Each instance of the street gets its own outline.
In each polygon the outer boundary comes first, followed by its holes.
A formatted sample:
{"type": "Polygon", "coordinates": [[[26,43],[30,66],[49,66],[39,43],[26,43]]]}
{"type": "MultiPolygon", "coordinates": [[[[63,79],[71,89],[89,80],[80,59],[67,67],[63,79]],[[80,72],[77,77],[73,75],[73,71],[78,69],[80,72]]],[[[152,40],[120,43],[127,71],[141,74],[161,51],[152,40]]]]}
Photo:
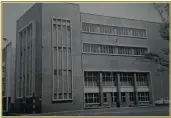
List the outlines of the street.
{"type": "Polygon", "coordinates": [[[162,106],[158,107],[134,107],[130,108],[132,107],[120,108],[112,108],[96,109],[83,110],[71,111],[57,112],[49,113],[35,114],[38,116],[169,116],[169,107],[167,106],[162,106]]]}

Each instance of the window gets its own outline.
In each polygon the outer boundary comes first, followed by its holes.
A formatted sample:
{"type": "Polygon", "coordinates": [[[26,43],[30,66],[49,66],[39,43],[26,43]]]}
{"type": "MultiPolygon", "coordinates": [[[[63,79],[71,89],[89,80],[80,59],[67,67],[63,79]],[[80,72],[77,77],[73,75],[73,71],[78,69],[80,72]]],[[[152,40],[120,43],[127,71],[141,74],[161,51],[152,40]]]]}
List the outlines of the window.
{"type": "Polygon", "coordinates": [[[91,52],[95,53],[99,53],[98,46],[99,45],[91,44],[91,52]]]}
{"type": "Polygon", "coordinates": [[[72,99],[72,93],[69,93],[69,99],[72,99]]]}
{"type": "Polygon", "coordinates": [[[54,97],[54,99],[57,99],[57,94],[55,92],[54,97]]]}
{"type": "Polygon", "coordinates": [[[109,27],[108,30],[108,34],[112,34],[112,27],[109,27]]]}
{"type": "Polygon", "coordinates": [[[5,77],[2,77],[2,83],[5,83],[5,77]]]}
{"type": "Polygon", "coordinates": [[[54,69],[54,75],[57,75],[57,69],[54,69]]]}
{"type": "Polygon", "coordinates": [[[123,54],[123,48],[122,47],[118,47],[118,54],[123,54]]]}
{"type": "MultiPolygon", "coordinates": [[[[63,47],[63,48],[62,47],[58,47],[58,50],[59,52],[62,52],[62,51],[66,53],[67,52],[67,47],[63,47]],[[63,50],[62,49],[63,49],[63,50]]],[[[71,53],[71,47],[68,47],[68,53],[71,53]]],[[[57,48],[55,48],[55,52],[57,48]]]]}
{"type": "Polygon", "coordinates": [[[139,55],[143,55],[147,52],[147,48],[130,47],[123,46],[109,45],[108,45],[92,44],[84,43],[83,46],[83,52],[88,52],[102,54],[113,54],[128,55],[137,55],[135,56],[139,55]]]}
{"type": "Polygon", "coordinates": [[[26,87],[26,96],[30,95],[29,94],[29,75],[27,75],[26,80],[26,84],[27,82],[26,87]]]}
{"type": "Polygon", "coordinates": [[[103,100],[106,104],[107,100],[107,93],[103,93],[103,100]]]}
{"type": "Polygon", "coordinates": [[[142,30],[142,36],[145,37],[146,37],[146,31],[144,30],[142,30]]]}
{"type": "Polygon", "coordinates": [[[146,31],[145,29],[129,28],[125,27],[113,26],[98,24],[87,23],[83,22],[82,25],[82,31],[85,32],[95,33],[102,34],[108,34],[113,35],[126,36],[135,37],[146,38],[146,31]]]}
{"type": "Polygon", "coordinates": [[[90,52],[91,46],[90,48],[90,44],[88,44],[84,43],[83,48],[83,52],[90,52]]]}
{"type": "MultiPolygon", "coordinates": [[[[2,72],[5,72],[5,66],[2,66],[2,72]]],[[[4,73],[3,76],[5,76],[4,73]]]]}
{"type": "Polygon", "coordinates": [[[100,49],[101,53],[104,53],[105,55],[105,51],[104,47],[105,49],[104,45],[100,45],[100,49]]]}
{"type": "Polygon", "coordinates": [[[148,73],[137,73],[136,76],[137,82],[137,86],[148,86],[148,73]]]}
{"type": "Polygon", "coordinates": [[[140,52],[140,48],[134,48],[134,55],[140,55],[141,53],[140,52]]]}
{"type": "Polygon", "coordinates": [[[140,50],[141,55],[145,55],[143,54],[147,53],[147,49],[145,48],[141,48],[141,52],[140,50]]]}
{"type": "Polygon", "coordinates": [[[121,27],[119,28],[120,30],[119,34],[122,36],[124,35],[124,28],[121,27]]]}
{"type": "Polygon", "coordinates": [[[5,80],[6,82],[5,77],[2,77],[2,93],[3,91],[2,95],[5,96],[6,87],[6,83],[5,80]]]}
{"type": "Polygon", "coordinates": [[[87,23],[82,23],[82,30],[86,32],[89,32],[89,24],[87,23]]]}
{"type": "Polygon", "coordinates": [[[105,27],[102,25],[100,25],[100,33],[104,34],[105,32],[105,27]]]}
{"type": "Polygon", "coordinates": [[[103,81],[103,86],[115,86],[116,84],[117,74],[112,72],[104,72],[102,73],[103,81]]]}
{"type": "Polygon", "coordinates": [[[97,85],[98,83],[97,76],[97,72],[85,72],[84,75],[85,86],[99,86],[97,85]]]}
{"type": "Polygon", "coordinates": [[[129,100],[132,102],[136,101],[135,100],[135,93],[133,92],[129,92],[129,100]]]}
{"type": "Polygon", "coordinates": [[[125,92],[121,92],[121,99],[122,103],[125,103],[126,101],[126,93],[125,92]]]}
{"type": "Polygon", "coordinates": [[[117,102],[117,92],[113,92],[115,93],[111,93],[111,97],[112,103],[117,102]]]}
{"type": "Polygon", "coordinates": [[[5,91],[3,89],[2,91],[2,95],[4,98],[5,94],[5,91]]]}
{"type": "Polygon", "coordinates": [[[124,28],[124,35],[127,36],[128,34],[128,28],[124,28]]]}
{"type": "Polygon", "coordinates": [[[59,93],[59,99],[62,99],[62,93],[59,93]]]}
{"type": "Polygon", "coordinates": [[[134,55],[144,55],[147,51],[147,49],[145,48],[134,48],[134,55]]]}
{"type": "Polygon", "coordinates": [[[133,73],[120,73],[120,80],[121,86],[133,86],[133,80],[134,78],[133,73]]]}
{"type": "Polygon", "coordinates": [[[95,32],[95,25],[91,24],[90,25],[90,32],[95,32]]]}
{"type": "Polygon", "coordinates": [[[141,103],[142,100],[142,102],[146,101],[150,101],[149,98],[149,92],[138,92],[138,99],[141,103]]]}
{"type": "Polygon", "coordinates": [[[22,78],[20,76],[19,85],[19,97],[23,96],[22,95],[22,78]]]}
{"type": "Polygon", "coordinates": [[[115,52],[114,46],[109,46],[109,54],[114,54],[115,52]]]}
{"type": "Polygon", "coordinates": [[[112,27],[112,34],[115,35],[117,34],[117,29],[116,31],[117,27],[112,27]]]}
{"type": "Polygon", "coordinates": [[[100,102],[100,100],[99,93],[85,93],[85,103],[88,104],[99,104],[100,102]]]}
{"type": "MultiPolygon", "coordinates": [[[[70,20],[54,18],[53,16],[52,21],[53,21],[51,25],[52,30],[52,34],[51,35],[54,42],[51,48],[53,49],[52,53],[53,57],[52,61],[54,66],[53,67],[53,74],[56,76],[53,76],[53,81],[54,83],[52,89],[53,87],[53,99],[56,100],[71,100],[72,98],[72,69],[71,71],[72,65],[71,48],[72,48],[71,41],[71,22],[70,20]],[[56,33],[58,33],[58,37],[57,38],[56,33]],[[57,42],[58,40],[58,44],[57,46],[57,42]],[[58,52],[58,56],[57,54],[58,52]],[[58,65],[58,69],[57,67],[58,65]]],[[[86,32],[89,32],[90,30],[89,24],[88,23],[84,23],[83,25],[82,23],[82,30],[86,32]]],[[[88,49],[86,45],[83,50],[87,50],[88,49]]],[[[93,31],[95,27],[91,27],[91,31],[93,31]]]]}
{"type": "Polygon", "coordinates": [[[67,93],[64,93],[64,99],[67,99],[68,95],[67,97],[67,93]]]}

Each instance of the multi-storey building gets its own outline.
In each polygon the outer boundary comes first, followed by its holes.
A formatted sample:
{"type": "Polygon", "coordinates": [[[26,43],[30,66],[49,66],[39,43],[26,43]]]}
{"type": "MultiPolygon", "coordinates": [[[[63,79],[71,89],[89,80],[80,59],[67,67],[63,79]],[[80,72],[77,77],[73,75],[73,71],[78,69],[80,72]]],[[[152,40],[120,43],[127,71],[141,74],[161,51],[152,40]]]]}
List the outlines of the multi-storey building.
{"type": "Polygon", "coordinates": [[[16,71],[16,81],[17,85],[16,92],[16,99],[18,106],[22,105],[22,100],[25,98],[28,110],[31,106],[30,105],[33,95],[36,95],[36,107],[40,106],[42,108],[42,112],[46,112],[81,109],[88,108],[109,106],[116,107],[116,100],[123,106],[128,106],[136,104],[153,104],[155,100],[159,99],[160,97],[169,95],[169,77],[167,72],[163,72],[163,75],[157,72],[158,65],[145,62],[137,62],[136,59],[141,57],[148,52],[154,52],[161,54],[160,48],[164,47],[168,47],[168,42],[163,41],[158,30],[160,23],[151,22],[129,19],[113,17],[85,13],[81,13],[78,4],[47,3],[49,4],[36,4],[17,20],[17,31],[16,54],[17,58],[16,71]],[[160,92],[161,88],[165,91],[160,92]]]}
{"type": "Polygon", "coordinates": [[[12,110],[15,98],[15,79],[14,81],[15,77],[15,52],[14,48],[13,48],[11,43],[7,43],[9,44],[3,45],[4,46],[2,50],[2,93],[3,103],[2,101],[3,105],[2,104],[3,108],[3,112],[11,112],[11,110],[12,110]]]}

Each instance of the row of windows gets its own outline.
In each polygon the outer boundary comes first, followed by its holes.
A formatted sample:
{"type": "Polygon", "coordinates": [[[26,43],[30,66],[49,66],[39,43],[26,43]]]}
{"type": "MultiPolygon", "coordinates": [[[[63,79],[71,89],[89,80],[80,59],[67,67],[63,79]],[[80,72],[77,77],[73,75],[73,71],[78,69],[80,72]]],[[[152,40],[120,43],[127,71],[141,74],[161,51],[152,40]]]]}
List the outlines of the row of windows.
{"type": "Polygon", "coordinates": [[[19,38],[20,48],[19,65],[20,71],[18,77],[18,97],[29,96],[33,95],[32,94],[32,79],[33,79],[31,75],[32,75],[32,65],[33,67],[32,63],[33,59],[32,61],[32,51],[33,47],[32,49],[33,37],[33,23],[31,23],[19,32],[19,38]]]}
{"type": "MultiPolygon", "coordinates": [[[[68,47],[68,50],[67,47],[59,47],[58,45],[58,51],[61,52],[66,52],[71,53],[71,47],[68,47]]],[[[56,49],[55,52],[57,50],[57,46],[54,46],[54,48],[56,49]]]]}
{"type": "Polygon", "coordinates": [[[55,93],[54,94],[54,99],[72,99],[72,93],[57,93],[59,94],[55,93]]]}
{"type": "MultiPolygon", "coordinates": [[[[102,85],[105,86],[117,86],[117,82],[116,84],[117,78],[117,72],[102,72],[102,85]]],[[[85,86],[98,86],[99,80],[100,80],[98,74],[100,73],[96,72],[85,72],[84,75],[85,86]]],[[[134,73],[132,73],[122,72],[123,73],[119,73],[120,77],[120,85],[123,86],[134,86],[134,73]]],[[[136,74],[137,86],[148,86],[148,73],[135,73],[136,74]]]]}
{"type": "Polygon", "coordinates": [[[130,47],[122,46],[110,45],[106,45],[94,44],[84,43],[83,46],[83,52],[88,53],[93,53],[102,54],[106,54],[117,55],[115,54],[124,55],[145,55],[143,54],[147,53],[147,48],[137,47],[130,47]]]}
{"type": "MultiPolygon", "coordinates": [[[[85,103],[88,104],[99,104],[100,102],[100,93],[85,93],[85,103]]],[[[149,96],[149,92],[138,92],[138,101],[141,102],[150,101],[149,96]]],[[[111,99],[112,103],[118,102],[117,101],[117,92],[111,92],[110,94],[109,92],[111,99]]],[[[136,101],[135,100],[135,93],[133,92],[128,92],[129,101],[132,102],[136,101]]],[[[121,92],[121,102],[124,103],[126,102],[126,94],[125,92],[121,92]]],[[[103,102],[106,103],[108,102],[107,93],[103,93],[103,102]]]]}
{"type": "Polygon", "coordinates": [[[55,76],[60,75],[60,76],[64,75],[68,75],[66,74],[71,75],[71,70],[62,69],[64,70],[60,69],[59,68],[57,72],[57,69],[54,69],[54,74],[55,76]],[[68,72],[67,73],[67,71],[68,71],[68,72]]]}
{"type": "Polygon", "coordinates": [[[23,76],[25,77],[20,77],[19,82],[19,97],[21,97],[23,95],[28,96],[32,95],[32,79],[30,78],[32,78],[30,74],[28,74],[27,77],[23,76]]]}
{"type": "Polygon", "coordinates": [[[52,48],[53,51],[52,52],[53,57],[52,60],[54,73],[53,76],[53,83],[54,81],[53,88],[53,99],[56,100],[67,100],[72,99],[72,61],[71,52],[72,48],[71,43],[71,25],[69,20],[54,18],[53,17],[51,26],[52,30],[52,35],[51,33],[53,43],[52,48]]]}
{"type": "Polygon", "coordinates": [[[33,24],[32,23],[30,24],[22,30],[19,32],[20,42],[20,49],[28,49],[25,47],[28,47],[29,48],[31,44],[32,40],[33,30],[33,25],[32,27],[33,24]]]}
{"type": "Polygon", "coordinates": [[[82,30],[83,32],[92,33],[102,34],[115,35],[123,36],[134,37],[146,38],[146,31],[145,29],[131,28],[126,27],[112,26],[105,25],[99,24],[86,23],[82,23],[82,30]]]}

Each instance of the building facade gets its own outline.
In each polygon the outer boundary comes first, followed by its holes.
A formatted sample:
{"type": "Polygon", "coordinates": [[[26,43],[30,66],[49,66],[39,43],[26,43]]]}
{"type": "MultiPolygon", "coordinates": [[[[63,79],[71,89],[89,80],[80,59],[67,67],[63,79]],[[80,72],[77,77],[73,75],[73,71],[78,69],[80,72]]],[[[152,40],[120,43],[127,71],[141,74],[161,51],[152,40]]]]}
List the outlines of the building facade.
{"type": "MultiPolygon", "coordinates": [[[[50,112],[68,110],[74,110],[97,107],[116,107],[116,100],[123,106],[130,106],[140,104],[153,104],[156,99],[169,95],[169,75],[167,72],[159,73],[157,71],[158,65],[145,62],[137,62],[136,59],[142,57],[147,52],[157,52],[159,55],[163,53],[159,50],[164,47],[168,47],[168,42],[163,41],[158,30],[160,23],[151,22],[113,17],[96,15],[96,14],[81,13],[78,4],[64,4],[60,3],[56,4],[49,3],[47,4],[36,4],[17,20],[17,25],[16,60],[16,103],[22,105],[23,98],[28,104],[32,99],[34,94],[36,98],[36,107],[41,108],[41,112],[50,112]]],[[[23,108],[31,109],[33,107],[28,105],[23,108]]]]}
{"type": "Polygon", "coordinates": [[[2,101],[3,105],[3,112],[10,112],[13,108],[15,97],[15,52],[14,48],[13,48],[11,43],[6,44],[2,50],[2,91],[3,103],[2,101]]]}

